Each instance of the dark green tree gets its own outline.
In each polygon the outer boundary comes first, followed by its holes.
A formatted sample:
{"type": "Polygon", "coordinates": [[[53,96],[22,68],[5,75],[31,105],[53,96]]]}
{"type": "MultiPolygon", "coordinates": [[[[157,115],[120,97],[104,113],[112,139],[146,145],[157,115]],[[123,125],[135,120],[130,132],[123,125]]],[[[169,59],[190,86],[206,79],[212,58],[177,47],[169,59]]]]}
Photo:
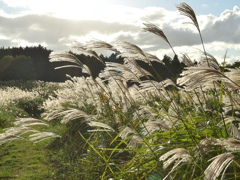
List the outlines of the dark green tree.
{"type": "Polygon", "coordinates": [[[0,66],[1,72],[0,73],[1,80],[31,80],[35,79],[35,75],[33,65],[33,61],[31,57],[27,57],[23,55],[17,56],[16,57],[10,56],[9,55],[4,57],[3,57],[0,62],[0,66]]]}

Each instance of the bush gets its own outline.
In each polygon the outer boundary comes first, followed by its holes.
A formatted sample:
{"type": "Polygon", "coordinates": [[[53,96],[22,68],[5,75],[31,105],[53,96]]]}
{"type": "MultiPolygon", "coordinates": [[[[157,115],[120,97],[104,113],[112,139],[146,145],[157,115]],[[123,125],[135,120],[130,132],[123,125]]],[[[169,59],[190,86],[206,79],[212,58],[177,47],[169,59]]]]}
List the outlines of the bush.
{"type": "Polygon", "coordinates": [[[29,116],[36,118],[40,118],[41,113],[45,112],[44,111],[43,106],[42,108],[43,104],[43,102],[46,100],[43,97],[39,96],[33,99],[27,98],[27,97],[19,99],[18,100],[16,106],[22,109],[27,113],[28,113],[29,116]]]}
{"type": "Polygon", "coordinates": [[[21,117],[27,117],[28,115],[25,111],[13,105],[10,105],[6,106],[1,106],[0,109],[0,128],[4,129],[5,128],[10,127],[12,126],[12,122],[14,122],[16,118],[21,117]]]}

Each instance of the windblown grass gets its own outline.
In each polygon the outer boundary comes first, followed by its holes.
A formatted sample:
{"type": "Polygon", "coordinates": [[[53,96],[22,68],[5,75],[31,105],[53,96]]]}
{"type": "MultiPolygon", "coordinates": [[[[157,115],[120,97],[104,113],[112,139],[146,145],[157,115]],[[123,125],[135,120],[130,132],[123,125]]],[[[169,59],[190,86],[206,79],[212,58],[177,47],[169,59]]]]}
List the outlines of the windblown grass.
{"type": "MultiPolygon", "coordinates": [[[[61,138],[56,139],[50,146],[59,148],[60,152],[65,155],[57,158],[56,162],[63,161],[57,169],[59,177],[67,179],[162,179],[198,179],[213,180],[217,178],[226,179],[239,179],[239,153],[240,149],[239,108],[239,89],[240,85],[239,78],[239,69],[228,69],[228,72],[222,72],[220,66],[215,58],[206,52],[195,13],[187,3],[182,3],[176,6],[181,13],[191,19],[193,24],[199,32],[203,46],[203,55],[200,59],[199,63],[196,67],[188,56],[184,53],[183,60],[187,66],[177,80],[177,84],[168,79],[159,82],[151,79],[151,73],[141,67],[136,60],[142,61],[152,66],[152,61],[162,62],[156,56],[146,53],[137,46],[129,42],[119,41],[113,45],[97,40],[90,41],[85,44],[75,42],[72,47],[79,51],[93,56],[105,65],[105,69],[101,72],[97,78],[93,77],[88,67],[80,62],[74,55],[63,52],[54,52],[50,54],[51,62],[66,61],[77,64],[70,66],[81,68],[90,77],[74,77],[62,84],[60,89],[44,103],[45,113],[41,115],[48,123],[35,119],[20,119],[15,122],[14,132],[23,130],[24,124],[35,123],[55,125],[52,132],[40,132],[30,135],[30,140],[36,140],[54,137],[58,137],[58,131],[61,138]],[[113,63],[105,63],[96,52],[99,48],[116,52],[125,59],[123,64],[113,63]],[[170,84],[175,90],[166,90],[170,84]],[[68,165],[64,166],[65,161],[69,161],[68,165]],[[59,121],[63,126],[56,125],[59,121]],[[130,86],[129,82],[135,84],[130,86]],[[141,80],[143,76],[146,80],[141,80]]],[[[159,36],[163,39],[173,48],[161,29],[150,23],[145,23],[144,30],[159,36]]],[[[2,138],[21,138],[5,129],[2,138]]]]}

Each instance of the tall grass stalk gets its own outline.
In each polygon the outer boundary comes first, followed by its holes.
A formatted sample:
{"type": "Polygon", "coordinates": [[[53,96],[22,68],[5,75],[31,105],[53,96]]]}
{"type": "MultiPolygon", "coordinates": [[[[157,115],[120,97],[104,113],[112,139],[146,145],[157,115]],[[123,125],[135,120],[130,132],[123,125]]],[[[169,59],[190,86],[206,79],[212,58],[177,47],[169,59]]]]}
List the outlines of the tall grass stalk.
{"type": "Polygon", "coordinates": [[[181,14],[188,17],[192,20],[192,23],[189,24],[193,24],[197,29],[199,33],[200,37],[204,52],[208,65],[209,68],[210,66],[209,62],[207,56],[207,55],[203,41],[202,35],[201,32],[196,16],[194,11],[189,5],[184,2],[179,3],[181,4],[176,5],[176,7],[181,14]]]}

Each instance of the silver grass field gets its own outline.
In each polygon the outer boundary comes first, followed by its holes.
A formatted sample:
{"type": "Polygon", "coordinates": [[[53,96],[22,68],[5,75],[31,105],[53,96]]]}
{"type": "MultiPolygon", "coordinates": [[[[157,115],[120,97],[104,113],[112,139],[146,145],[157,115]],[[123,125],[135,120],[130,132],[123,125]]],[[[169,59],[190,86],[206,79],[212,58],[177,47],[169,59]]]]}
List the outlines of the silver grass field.
{"type": "MultiPolygon", "coordinates": [[[[18,117],[10,128],[6,128],[0,135],[0,144],[6,143],[12,140],[21,141],[31,141],[35,143],[42,143],[47,139],[52,138],[53,143],[57,139],[71,139],[72,144],[68,144],[67,149],[77,144],[81,145],[81,151],[79,148],[79,156],[72,160],[75,165],[75,170],[67,172],[68,176],[61,179],[146,179],[150,180],[171,179],[202,179],[206,180],[225,179],[240,179],[240,131],[239,127],[240,119],[240,69],[228,69],[219,65],[217,60],[205,50],[202,36],[195,13],[190,6],[183,2],[175,6],[180,13],[190,19],[190,23],[197,28],[203,48],[199,62],[196,66],[186,53],[181,56],[183,62],[186,66],[175,83],[170,79],[158,81],[151,79],[153,75],[139,65],[137,61],[142,61],[148,64],[157,72],[160,70],[153,68],[152,62],[156,61],[164,64],[157,56],[144,52],[141,48],[131,42],[119,41],[112,45],[102,41],[94,39],[84,44],[77,42],[73,43],[72,48],[80,53],[91,55],[104,64],[105,69],[94,79],[90,69],[72,54],[64,52],[51,52],[50,57],[51,62],[67,61],[75,64],[56,68],[56,69],[68,67],[79,68],[89,77],[71,77],[64,83],[59,83],[54,96],[49,96],[42,106],[44,112],[40,118],[18,117]],[[124,60],[123,64],[111,62],[105,63],[97,53],[98,50],[106,50],[118,53],[124,60]],[[58,132],[57,122],[69,127],[68,135],[58,132]],[[37,130],[33,127],[38,126],[54,126],[47,132],[37,130]],[[22,134],[31,132],[29,136],[23,138],[22,134]],[[147,80],[140,80],[143,76],[147,80]],[[128,85],[130,80],[133,85],[128,85]]],[[[178,57],[163,31],[156,25],[146,22],[143,29],[144,33],[151,33],[166,42],[178,57]]],[[[24,96],[30,97],[39,96],[40,90],[33,92],[20,92],[24,96]]],[[[9,95],[7,99],[1,99],[2,106],[15,100],[9,95]]],[[[2,93],[11,93],[21,90],[10,88],[1,89],[2,93]]]]}

